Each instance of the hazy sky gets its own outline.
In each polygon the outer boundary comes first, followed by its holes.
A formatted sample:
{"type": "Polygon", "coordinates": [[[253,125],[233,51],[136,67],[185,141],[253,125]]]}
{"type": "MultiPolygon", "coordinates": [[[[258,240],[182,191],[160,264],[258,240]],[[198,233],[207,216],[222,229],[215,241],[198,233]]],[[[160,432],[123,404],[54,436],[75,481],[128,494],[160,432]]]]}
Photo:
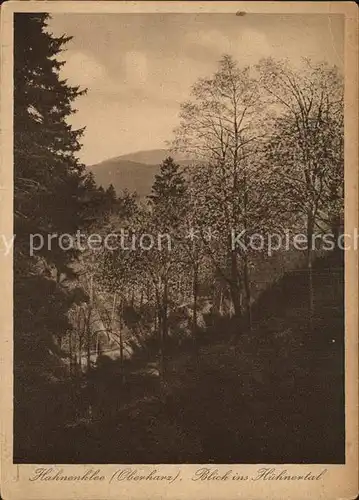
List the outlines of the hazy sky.
{"type": "Polygon", "coordinates": [[[230,14],[54,14],[49,26],[55,35],[67,34],[74,37],[61,57],[67,61],[61,73],[73,84],[88,87],[88,94],[78,99],[75,106],[79,111],[71,120],[76,127],[86,126],[81,157],[84,162],[91,164],[112,157],[139,150],[165,147],[165,141],[172,138],[172,131],[178,122],[179,104],[188,98],[191,85],[201,76],[210,76],[216,68],[219,58],[225,53],[232,54],[242,65],[255,63],[262,57],[271,56],[280,58],[287,57],[295,64],[299,63],[301,56],[310,57],[316,60],[324,60],[343,67],[343,18],[339,15],[304,15],[252,14],[241,17],[230,14]]]}

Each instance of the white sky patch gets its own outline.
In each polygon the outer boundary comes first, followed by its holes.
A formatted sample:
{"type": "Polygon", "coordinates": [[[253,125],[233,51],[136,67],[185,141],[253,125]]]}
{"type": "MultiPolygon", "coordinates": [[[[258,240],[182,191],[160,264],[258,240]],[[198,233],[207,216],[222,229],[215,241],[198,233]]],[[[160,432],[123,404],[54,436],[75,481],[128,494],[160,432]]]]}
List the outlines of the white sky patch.
{"type": "Polygon", "coordinates": [[[88,55],[82,52],[72,51],[67,51],[64,55],[66,54],[65,64],[61,69],[61,77],[68,79],[72,85],[78,85],[86,87],[90,86],[93,87],[101,85],[107,79],[106,70],[103,65],[88,55]]]}
{"type": "Polygon", "coordinates": [[[132,51],[126,53],[125,56],[126,83],[135,86],[139,86],[143,85],[147,82],[148,74],[148,70],[147,59],[145,54],[141,52],[132,51]]]}
{"type": "Polygon", "coordinates": [[[246,29],[241,32],[238,38],[238,45],[237,50],[235,55],[237,55],[239,60],[242,60],[245,64],[249,64],[254,61],[252,60],[259,59],[263,57],[267,57],[273,54],[273,49],[270,44],[268,40],[267,36],[259,31],[251,29],[246,29]]]}
{"type": "Polygon", "coordinates": [[[36,109],[33,105],[29,105],[31,106],[28,106],[28,110],[29,114],[30,114],[34,117],[35,121],[36,121],[39,123],[43,122],[43,117],[36,109]]]}
{"type": "Polygon", "coordinates": [[[173,123],[176,123],[178,110],[168,107],[160,121],[155,118],[159,108],[149,102],[134,101],[125,108],[121,102],[114,101],[109,105],[105,97],[99,99],[95,102],[91,101],[91,95],[82,98],[91,102],[92,106],[85,106],[83,113],[73,115],[73,123],[76,128],[81,126],[81,121],[86,123],[86,133],[82,139],[84,146],[84,161],[89,165],[99,162],[105,159],[136,151],[136,145],[140,139],[142,145],[137,149],[151,149],[162,148],[166,146],[165,141],[171,138],[172,134],[173,123]]]}
{"type": "Polygon", "coordinates": [[[224,33],[216,30],[204,31],[200,31],[196,33],[190,33],[185,37],[185,42],[191,46],[196,47],[200,46],[211,51],[214,57],[218,59],[224,54],[229,54],[236,58],[241,64],[252,64],[254,60],[271,55],[271,46],[265,34],[253,29],[244,28],[240,30],[235,37],[226,36],[224,33]]]}
{"type": "Polygon", "coordinates": [[[196,45],[200,45],[204,46],[213,50],[217,53],[221,53],[227,50],[231,45],[231,39],[219,31],[215,30],[210,30],[208,31],[202,31],[189,33],[186,38],[186,41],[192,44],[196,45]]]}

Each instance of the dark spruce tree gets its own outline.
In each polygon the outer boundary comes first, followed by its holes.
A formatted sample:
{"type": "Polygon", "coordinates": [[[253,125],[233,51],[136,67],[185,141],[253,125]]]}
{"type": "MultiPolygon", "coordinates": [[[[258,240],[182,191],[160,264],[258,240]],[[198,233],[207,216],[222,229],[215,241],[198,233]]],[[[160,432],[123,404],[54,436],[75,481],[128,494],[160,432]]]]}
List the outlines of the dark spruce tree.
{"type": "MultiPolygon", "coordinates": [[[[59,77],[59,71],[64,62],[58,61],[56,57],[61,53],[63,47],[71,38],[65,37],[55,38],[46,31],[48,14],[21,14],[15,14],[14,29],[14,165],[15,200],[15,227],[18,241],[27,246],[29,242],[28,233],[40,233],[46,240],[49,233],[73,233],[80,224],[79,206],[84,174],[84,167],[74,154],[81,148],[79,140],[84,130],[73,130],[66,120],[74,111],[72,105],[74,100],[85,92],[77,87],[72,87],[59,77]]],[[[70,252],[56,251],[56,246],[54,241],[50,250],[46,245],[39,254],[60,271],[66,271],[66,265],[73,256],[70,252]]]]}
{"type": "Polygon", "coordinates": [[[172,231],[178,229],[185,209],[186,180],[179,164],[175,163],[172,157],[168,157],[162,162],[159,174],[156,175],[149,198],[153,211],[153,215],[158,221],[162,230],[172,231]]]}
{"type": "Polygon", "coordinates": [[[118,200],[117,196],[116,191],[112,183],[111,183],[105,192],[105,204],[108,212],[113,212],[115,208],[118,204],[118,200]]]}
{"type": "MultiPolygon", "coordinates": [[[[16,235],[14,250],[14,326],[15,412],[14,452],[15,460],[23,461],[35,459],[28,454],[31,441],[35,450],[40,446],[37,438],[27,425],[22,415],[36,414],[36,420],[41,421],[40,410],[43,400],[47,398],[42,391],[46,378],[61,367],[61,338],[70,327],[66,313],[79,295],[75,286],[66,286],[67,279],[75,277],[70,265],[76,257],[75,250],[64,251],[58,244],[58,239],[52,239],[50,248],[47,243],[49,234],[73,234],[83,223],[83,206],[87,204],[86,195],[89,181],[82,165],[75,154],[80,150],[80,139],[84,129],[74,130],[66,120],[74,112],[73,101],[86,92],[78,87],[73,87],[60,78],[59,70],[64,63],[57,59],[70,38],[64,36],[57,38],[51,35],[47,28],[48,14],[16,13],[14,20],[14,230],[16,235]],[[36,235],[36,244],[43,238],[44,247],[31,255],[30,244],[32,234],[36,235]]],[[[45,418],[59,417],[59,412],[52,406],[54,412],[45,418]]]]}
{"type": "MultiPolygon", "coordinates": [[[[172,157],[168,157],[161,163],[160,172],[156,175],[149,198],[151,210],[152,222],[152,230],[170,234],[172,239],[176,239],[179,235],[184,216],[186,209],[186,199],[187,189],[186,180],[180,166],[174,161],[172,157]]],[[[167,375],[168,355],[170,299],[172,270],[177,260],[177,253],[164,249],[153,258],[156,262],[152,274],[156,276],[156,297],[158,322],[159,344],[160,371],[162,380],[165,380],[167,375]]]]}
{"type": "Polygon", "coordinates": [[[93,174],[90,170],[86,175],[82,187],[83,192],[81,198],[81,210],[82,218],[81,223],[84,229],[90,232],[96,231],[108,221],[108,216],[112,211],[116,203],[116,193],[108,195],[108,189],[106,192],[102,186],[97,186],[93,174]]]}
{"type": "Polygon", "coordinates": [[[107,196],[108,198],[111,202],[115,202],[117,199],[117,197],[115,189],[112,183],[111,183],[106,191],[107,196]]]}

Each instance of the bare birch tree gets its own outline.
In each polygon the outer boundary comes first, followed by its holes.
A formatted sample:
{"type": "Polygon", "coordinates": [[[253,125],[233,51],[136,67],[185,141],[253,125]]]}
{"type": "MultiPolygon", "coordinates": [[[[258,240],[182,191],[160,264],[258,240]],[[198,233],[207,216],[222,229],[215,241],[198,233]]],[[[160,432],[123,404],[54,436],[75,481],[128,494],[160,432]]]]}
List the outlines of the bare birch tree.
{"type": "Polygon", "coordinates": [[[309,300],[309,317],[311,329],[314,305],[312,267],[315,232],[329,227],[336,233],[343,217],[344,177],[343,140],[343,81],[338,69],[323,63],[315,64],[304,58],[302,67],[298,70],[292,69],[286,61],[275,61],[271,58],[261,61],[258,67],[261,87],[266,95],[266,99],[274,114],[272,135],[268,143],[266,157],[272,168],[272,173],[276,176],[278,189],[293,211],[305,222],[307,241],[307,257],[309,300]]]}
{"type": "Polygon", "coordinates": [[[175,132],[176,136],[173,146],[175,150],[185,151],[194,155],[201,161],[201,166],[196,168],[197,181],[202,187],[205,215],[212,231],[220,233],[220,241],[217,241],[215,251],[212,244],[207,245],[208,251],[218,274],[228,283],[236,316],[240,317],[243,312],[242,290],[244,289],[245,309],[250,327],[250,304],[251,300],[248,253],[232,246],[232,230],[249,232],[252,223],[250,213],[255,207],[250,196],[254,191],[252,173],[256,166],[256,156],[260,150],[263,132],[260,128],[261,105],[257,82],[251,75],[249,67],[240,68],[230,56],[225,56],[220,60],[218,70],[211,78],[198,80],[192,88],[191,100],[183,104],[181,110],[181,122],[175,132]]]}

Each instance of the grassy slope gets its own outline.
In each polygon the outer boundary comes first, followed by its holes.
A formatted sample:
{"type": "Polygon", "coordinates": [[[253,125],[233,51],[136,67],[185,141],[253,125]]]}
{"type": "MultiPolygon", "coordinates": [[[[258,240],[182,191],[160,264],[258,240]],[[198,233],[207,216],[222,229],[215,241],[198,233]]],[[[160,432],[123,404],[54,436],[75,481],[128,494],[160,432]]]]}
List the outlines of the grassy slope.
{"type": "Polygon", "coordinates": [[[223,333],[218,326],[212,333],[212,343],[202,346],[198,367],[189,355],[183,354],[172,362],[167,388],[153,387],[145,397],[137,398],[132,393],[126,406],[115,379],[104,387],[103,396],[99,404],[102,414],[101,420],[54,432],[52,436],[44,436],[44,446],[37,446],[33,452],[37,462],[125,463],[341,463],[344,459],[343,362],[343,269],[334,257],[318,260],[314,276],[315,302],[316,310],[313,336],[308,336],[306,277],[304,273],[294,272],[287,275],[263,295],[254,311],[254,331],[249,335],[240,336],[237,346],[220,339],[223,333]]]}

